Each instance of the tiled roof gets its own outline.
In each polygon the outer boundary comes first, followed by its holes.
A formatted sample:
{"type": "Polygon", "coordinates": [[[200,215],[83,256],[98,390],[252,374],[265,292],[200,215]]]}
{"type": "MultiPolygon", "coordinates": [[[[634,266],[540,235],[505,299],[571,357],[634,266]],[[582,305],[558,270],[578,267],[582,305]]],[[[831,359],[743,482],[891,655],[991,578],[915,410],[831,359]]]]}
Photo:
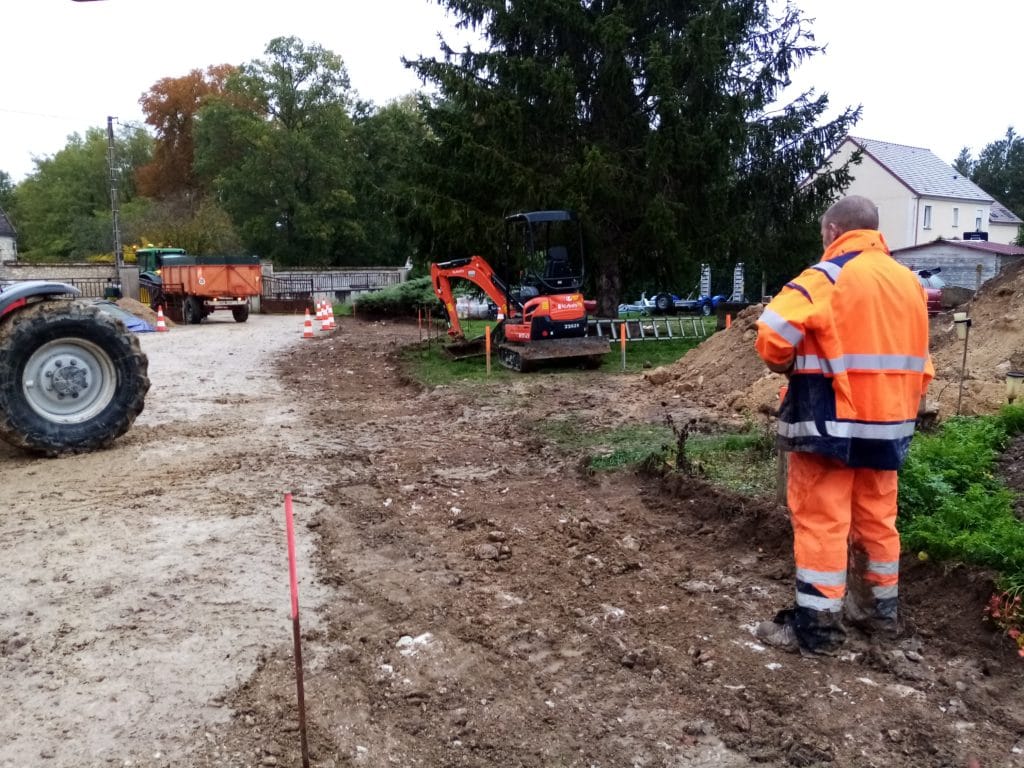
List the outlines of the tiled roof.
{"type": "Polygon", "coordinates": [[[16,232],[3,209],[0,209],[0,237],[16,237],[16,232]]]}
{"type": "Polygon", "coordinates": [[[983,202],[992,202],[992,198],[979,187],[927,149],[850,136],[847,138],[885,168],[919,196],[936,197],[983,202]]]}
{"type": "Polygon", "coordinates": [[[997,201],[993,201],[989,214],[989,222],[999,224],[1015,224],[1020,225],[1024,222],[1010,210],[997,201]]]}
{"type": "Polygon", "coordinates": [[[939,244],[948,245],[982,251],[1003,256],[1024,256],[1024,247],[983,241],[953,240],[943,239],[891,251],[894,256],[902,253],[930,247],[939,244]]]}

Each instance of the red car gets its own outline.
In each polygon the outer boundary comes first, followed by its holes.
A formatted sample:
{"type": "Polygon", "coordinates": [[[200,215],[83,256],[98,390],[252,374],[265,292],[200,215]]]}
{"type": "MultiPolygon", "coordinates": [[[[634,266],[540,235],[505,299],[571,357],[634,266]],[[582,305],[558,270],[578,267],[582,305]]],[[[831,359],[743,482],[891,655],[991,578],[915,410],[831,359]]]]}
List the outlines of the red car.
{"type": "Polygon", "coordinates": [[[933,269],[919,269],[915,271],[925,291],[927,299],[927,307],[929,315],[933,315],[939,313],[942,309],[942,289],[944,286],[944,281],[935,274],[942,270],[938,267],[933,269]]]}

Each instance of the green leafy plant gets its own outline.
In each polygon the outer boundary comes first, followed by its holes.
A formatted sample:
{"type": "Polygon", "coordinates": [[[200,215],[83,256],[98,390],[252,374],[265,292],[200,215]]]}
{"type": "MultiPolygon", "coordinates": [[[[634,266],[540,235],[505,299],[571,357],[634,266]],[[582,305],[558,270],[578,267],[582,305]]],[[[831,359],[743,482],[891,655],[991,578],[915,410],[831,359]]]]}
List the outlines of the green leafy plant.
{"type": "Polygon", "coordinates": [[[1003,590],[1016,591],[1024,586],[1024,525],[1015,515],[1013,509],[1014,494],[1004,486],[995,473],[996,460],[1012,436],[1024,430],[1024,407],[1007,406],[994,416],[950,419],[935,433],[915,436],[907,462],[900,476],[900,502],[899,525],[905,546],[941,560],[954,560],[989,568],[997,572],[1003,590]]]}

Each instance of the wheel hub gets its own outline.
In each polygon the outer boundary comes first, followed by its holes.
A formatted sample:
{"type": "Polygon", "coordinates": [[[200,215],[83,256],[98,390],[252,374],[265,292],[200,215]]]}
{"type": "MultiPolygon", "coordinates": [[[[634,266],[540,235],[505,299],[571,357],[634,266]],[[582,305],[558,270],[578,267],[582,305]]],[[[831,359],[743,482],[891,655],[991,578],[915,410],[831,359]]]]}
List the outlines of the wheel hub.
{"type": "Polygon", "coordinates": [[[67,397],[76,398],[89,387],[88,371],[78,364],[78,360],[72,359],[65,364],[64,360],[56,359],[44,374],[47,380],[46,389],[51,392],[59,399],[67,397]]]}
{"type": "Polygon", "coordinates": [[[98,415],[115,396],[117,384],[117,376],[113,362],[96,344],[82,338],[63,338],[41,346],[27,361],[22,380],[27,404],[39,415],[54,422],[64,424],[81,423],[98,415]]]}

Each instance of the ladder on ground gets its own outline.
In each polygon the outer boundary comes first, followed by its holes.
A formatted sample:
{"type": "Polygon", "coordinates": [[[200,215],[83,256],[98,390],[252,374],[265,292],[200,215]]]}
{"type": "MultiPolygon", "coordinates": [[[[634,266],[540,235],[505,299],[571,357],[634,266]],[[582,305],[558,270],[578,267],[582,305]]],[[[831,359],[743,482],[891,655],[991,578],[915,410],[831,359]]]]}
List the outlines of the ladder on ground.
{"type": "Polygon", "coordinates": [[[667,317],[649,317],[630,319],[590,319],[588,329],[588,335],[608,338],[617,342],[624,335],[627,342],[638,341],[684,339],[700,339],[709,336],[703,317],[665,316],[667,317]]]}

